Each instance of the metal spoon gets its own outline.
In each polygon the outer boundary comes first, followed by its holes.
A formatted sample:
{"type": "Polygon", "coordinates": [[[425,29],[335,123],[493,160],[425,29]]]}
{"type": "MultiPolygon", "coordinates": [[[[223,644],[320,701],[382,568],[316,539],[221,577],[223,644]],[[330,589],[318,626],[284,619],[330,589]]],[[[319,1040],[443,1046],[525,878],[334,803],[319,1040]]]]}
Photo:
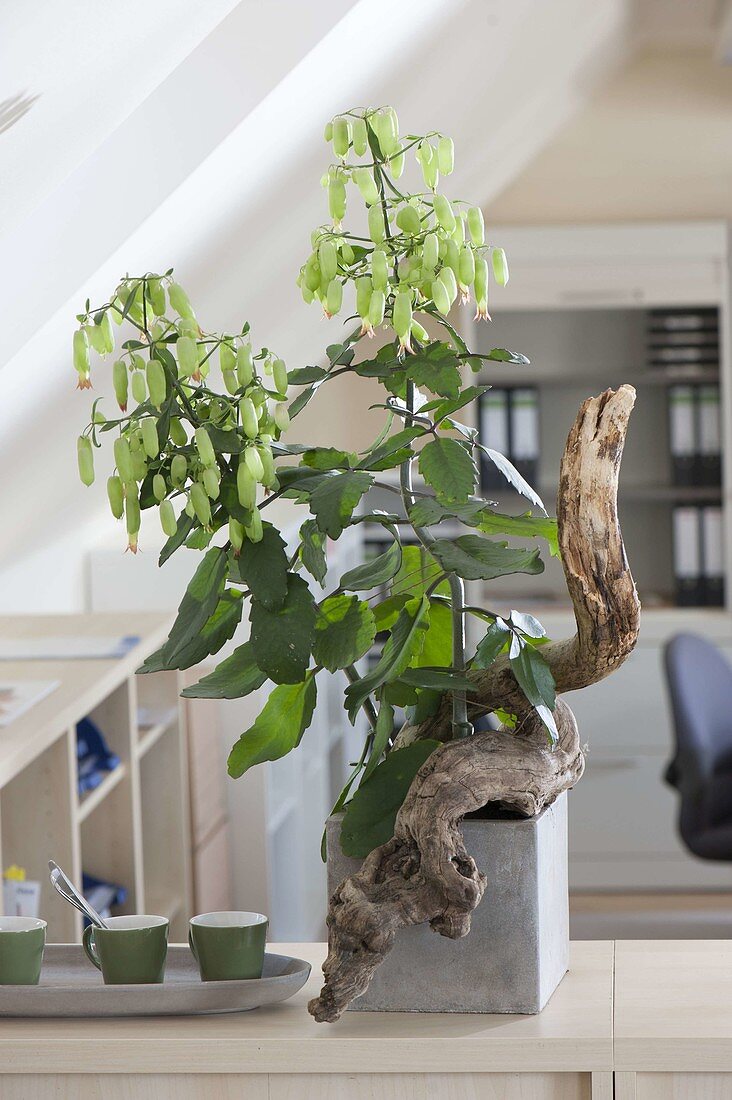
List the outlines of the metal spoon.
{"type": "Polygon", "coordinates": [[[52,859],[48,863],[51,883],[56,890],[65,900],[76,908],[83,914],[96,926],[100,928],[109,928],[106,922],[76,889],[62,870],[52,859]]]}

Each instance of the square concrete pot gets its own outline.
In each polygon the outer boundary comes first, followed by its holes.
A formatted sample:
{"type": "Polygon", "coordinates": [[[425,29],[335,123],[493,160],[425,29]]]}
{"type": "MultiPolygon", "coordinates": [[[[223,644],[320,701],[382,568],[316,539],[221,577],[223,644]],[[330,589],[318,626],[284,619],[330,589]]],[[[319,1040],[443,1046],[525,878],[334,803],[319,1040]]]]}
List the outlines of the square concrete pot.
{"type": "MultiPolygon", "coordinates": [[[[435,933],[426,924],[401,931],[390,954],[375,973],[366,992],[349,1006],[354,1010],[408,1012],[462,1012],[534,1014],[542,1010],[568,969],[569,947],[567,799],[565,794],[535,818],[511,820],[466,820],[462,826],[467,849],[489,881],[483,899],[473,915],[470,935],[454,942],[435,933]]],[[[346,876],[357,870],[361,862],[343,855],[339,840],[341,816],[327,821],[329,895],[346,876]]]]}

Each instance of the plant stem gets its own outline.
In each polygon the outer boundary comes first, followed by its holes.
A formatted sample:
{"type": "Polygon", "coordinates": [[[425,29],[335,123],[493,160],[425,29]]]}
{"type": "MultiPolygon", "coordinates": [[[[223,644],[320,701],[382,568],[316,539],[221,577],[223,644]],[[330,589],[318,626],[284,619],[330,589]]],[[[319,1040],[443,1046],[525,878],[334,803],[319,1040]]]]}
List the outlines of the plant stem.
{"type": "MultiPolygon", "coordinates": [[[[450,586],[452,601],[452,663],[456,671],[463,671],[465,667],[465,628],[463,611],[465,602],[464,585],[463,580],[454,573],[450,573],[447,578],[450,586]]],[[[469,736],[474,732],[467,715],[467,697],[464,689],[452,690],[452,716],[453,738],[458,739],[469,736]]],[[[412,461],[411,457],[403,462],[400,467],[400,482],[402,499],[407,513],[415,501],[412,480],[412,461]]],[[[412,523],[413,529],[421,544],[428,550],[435,539],[425,530],[412,523]]],[[[407,385],[406,401],[407,411],[412,415],[414,408],[414,383],[408,380],[407,385]]]]}

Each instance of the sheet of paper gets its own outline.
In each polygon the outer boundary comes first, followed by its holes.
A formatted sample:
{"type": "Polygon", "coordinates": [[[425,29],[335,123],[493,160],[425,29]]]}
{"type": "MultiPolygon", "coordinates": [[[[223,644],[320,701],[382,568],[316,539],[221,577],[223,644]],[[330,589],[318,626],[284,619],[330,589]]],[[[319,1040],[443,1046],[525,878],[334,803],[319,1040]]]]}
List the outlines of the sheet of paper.
{"type": "Polygon", "coordinates": [[[0,681],[0,728],[6,727],[59,687],[60,681],[42,681],[38,680],[18,681],[0,681]]]}
{"type": "Polygon", "coordinates": [[[20,661],[25,660],[104,659],[114,659],[124,657],[141,640],[137,635],[120,636],[60,635],[31,638],[0,638],[0,660],[20,661]]]}

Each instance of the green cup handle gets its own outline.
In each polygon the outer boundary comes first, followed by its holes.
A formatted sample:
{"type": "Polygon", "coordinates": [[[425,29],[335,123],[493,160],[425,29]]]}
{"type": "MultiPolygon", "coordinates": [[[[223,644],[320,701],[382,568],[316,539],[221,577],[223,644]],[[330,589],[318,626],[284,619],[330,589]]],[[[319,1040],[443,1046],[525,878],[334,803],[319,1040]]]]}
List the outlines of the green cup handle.
{"type": "Polygon", "coordinates": [[[93,942],[93,926],[89,925],[83,930],[83,947],[88,958],[97,969],[101,971],[101,964],[94,949],[93,942]]]}
{"type": "Polygon", "coordinates": [[[191,930],[189,926],[188,938],[189,946],[192,953],[198,963],[198,958],[194,944],[192,933],[192,928],[191,930]]]}

